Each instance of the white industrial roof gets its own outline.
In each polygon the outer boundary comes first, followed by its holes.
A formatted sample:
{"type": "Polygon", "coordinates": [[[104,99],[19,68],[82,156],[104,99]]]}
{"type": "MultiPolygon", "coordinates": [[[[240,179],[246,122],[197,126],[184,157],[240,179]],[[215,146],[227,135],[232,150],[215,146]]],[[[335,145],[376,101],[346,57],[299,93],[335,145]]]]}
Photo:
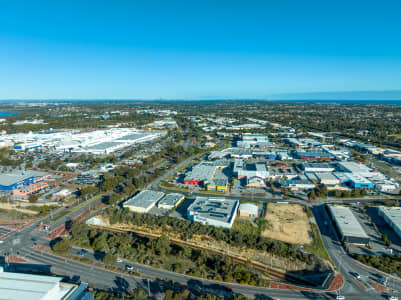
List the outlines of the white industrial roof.
{"type": "Polygon", "coordinates": [[[216,198],[200,197],[198,196],[192,204],[188,207],[188,211],[189,215],[200,216],[204,218],[216,220],[221,222],[225,222],[229,223],[231,219],[235,213],[235,209],[237,206],[238,200],[234,200],[222,198],[216,198]]]}
{"type": "Polygon", "coordinates": [[[379,206],[379,210],[390,219],[394,227],[397,227],[399,232],[401,232],[401,207],[385,207],[381,206],[380,208],[379,206]]]}
{"type": "Polygon", "coordinates": [[[320,180],[339,180],[338,178],[331,173],[329,172],[315,172],[315,176],[320,180]]]}
{"type": "Polygon", "coordinates": [[[5,272],[0,268],[0,299],[15,300],[19,300],[23,299],[30,300],[47,300],[60,299],[67,294],[71,287],[58,285],[62,278],[58,277],[35,275],[5,272]]]}
{"type": "Polygon", "coordinates": [[[343,236],[350,236],[357,237],[368,238],[368,236],[354,215],[349,207],[342,206],[336,205],[330,205],[329,207],[331,212],[335,219],[340,231],[342,232],[343,236]]]}
{"type": "Polygon", "coordinates": [[[361,163],[353,162],[339,162],[338,164],[341,168],[353,173],[368,173],[372,170],[369,167],[361,163]]]}
{"type": "Polygon", "coordinates": [[[25,171],[21,171],[10,173],[4,173],[0,174],[0,185],[5,186],[9,186],[15,184],[32,177],[40,177],[45,175],[47,173],[36,171],[27,170],[25,171]]]}
{"type": "Polygon", "coordinates": [[[257,214],[258,212],[258,206],[254,204],[250,203],[242,203],[241,205],[240,203],[239,210],[242,212],[246,212],[252,214],[257,214]]]}
{"type": "Polygon", "coordinates": [[[184,195],[179,193],[170,193],[172,194],[167,194],[163,199],[159,201],[159,205],[168,205],[175,206],[178,202],[184,198],[184,195]]]}
{"type": "Polygon", "coordinates": [[[128,200],[124,203],[124,206],[131,206],[147,208],[151,206],[154,203],[161,199],[165,194],[162,192],[155,191],[149,190],[143,190],[138,194],[128,200]]]}

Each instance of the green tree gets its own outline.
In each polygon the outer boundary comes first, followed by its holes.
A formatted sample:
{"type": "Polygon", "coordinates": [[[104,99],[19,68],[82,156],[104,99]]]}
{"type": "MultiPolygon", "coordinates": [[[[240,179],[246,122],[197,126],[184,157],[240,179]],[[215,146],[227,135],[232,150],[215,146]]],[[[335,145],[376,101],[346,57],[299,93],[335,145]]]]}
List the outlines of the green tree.
{"type": "Polygon", "coordinates": [[[52,246],[52,250],[57,253],[61,254],[65,254],[70,252],[72,248],[71,245],[70,241],[64,238],[58,241],[53,245],[52,246]]]}
{"type": "Polygon", "coordinates": [[[31,203],[35,203],[37,202],[39,197],[38,194],[30,194],[28,198],[28,201],[31,203]]]}
{"type": "Polygon", "coordinates": [[[104,263],[110,265],[117,263],[116,262],[116,256],[110,253],[107,253],[104,257],[104,263]]]}
{"type": "Polygon", "coordinates": [[[315,200],[316,199],[316,195],[313,189],[312,191],[310,191],[307,195],[309,200],[315,200]]]}

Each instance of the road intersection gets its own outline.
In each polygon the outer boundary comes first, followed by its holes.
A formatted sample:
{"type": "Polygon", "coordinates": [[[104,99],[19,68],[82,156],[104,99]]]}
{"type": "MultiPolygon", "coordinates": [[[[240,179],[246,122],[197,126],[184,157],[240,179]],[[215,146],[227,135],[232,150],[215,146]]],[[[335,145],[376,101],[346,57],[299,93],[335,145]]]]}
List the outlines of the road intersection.
{"type": "MultiPolygon", "coordinates": [[[[235,293],[240,293],[252,298],[271,299],[334,299],[338,293],[349,299],[383,299],[383,294],[377,291],[370,283],[376,279],[379,272],[357,262],[346,254],[331,222],[324,222],[329,219],[323,204],[311,206],[325,246],[336,268],[344,277],[344,287],[338,292],[272,289],[235,284],[226,284],[205,280],[144,265],[129,263],[134,266],[136,272],[146,277],[145,279],[127,274],[124,270],[126,262],[117,263],[115,267],[120,268],[121,272],[115,272],[76,261],[72,261],[32,248],[33,244],[49,246],[49,242],[44,236],[48,233],[37,228],[42,224],[50,222],[54,218],[59,218],[49,224],[49,230],[51,231],[91,209],[102,201],[100,196],[99,198],[74,210],[72,209],[79,204],[72,205],[68,208],[70,212],[62,216],[67,208],[43,219],[28,224],[22,230],[9,232],[0,245],[0,254],[6,256],[17,255],[26,259],[31,263],[50,265],[52,273],[63,276],[79,277],[81,281],[89,282],[92,286],[119,289],[133,289],[138,287],[147,288],[147,278],[152,278],[150,286],[153,294],[160,293],[166,281],[174,281],[188,286],[192,291],[207,291],[219,294],[227,293],[223,287],[230,286],[235,293]],[[356,272],[361,275],[361,279],[356,279],[351,272],[356,272]]],[[[395,290],[395,294],[401,293],[401,281],[388,275],[388,285],[395,290]]],[[[189,162],[193,158],[184,161],[170,172],[172,173],[189,162]]],[[[89,251],[86,255],[91,262],[97,260],[89,251]]],[[[153,186],[169,176],[169,171],[164,177],[152,183],[153,186]]],[[[276,202],[278,199],[269,199],[276,202]]]]}

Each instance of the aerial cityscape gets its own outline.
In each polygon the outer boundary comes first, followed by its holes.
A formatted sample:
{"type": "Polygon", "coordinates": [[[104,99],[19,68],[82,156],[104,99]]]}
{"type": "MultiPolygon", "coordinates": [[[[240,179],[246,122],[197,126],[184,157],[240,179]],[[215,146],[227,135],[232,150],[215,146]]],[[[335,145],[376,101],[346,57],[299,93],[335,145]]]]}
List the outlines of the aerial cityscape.
{"type": "Polygon", "coordinates": [[[145,299],[188,300],[379,299],[398,300],[401,294],[401,78],[400,2],[390,0],[385,4],[357,1],[353,2],[239,1],[148,1],[101,1],[42,1],[0,2],[0,237],[0,300],[84,300],[145,299]]]}

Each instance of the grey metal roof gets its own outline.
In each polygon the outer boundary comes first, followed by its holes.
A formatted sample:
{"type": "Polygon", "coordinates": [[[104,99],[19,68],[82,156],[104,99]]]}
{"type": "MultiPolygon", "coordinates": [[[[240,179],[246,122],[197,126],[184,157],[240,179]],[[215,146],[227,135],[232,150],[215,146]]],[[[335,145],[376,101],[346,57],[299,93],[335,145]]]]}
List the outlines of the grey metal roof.
{"type": "Polygon", "coordinates": [[[314,173],[316,177],[320,180],[340,180],[335,176],[332,174],[334,173],[326,172],[317,172],[315,173],[314,173]]]}
{"type": "Polygon", "coordinates": [[[28,170],[24,170],[26,171],[21,171],[9,173],[1,173],[0,176],[0,185],[3,186],[10,186],[18,183],[32,177],[39,177],[43,176],[48,173],[46,173],[37,171],[28,170]]]}
{"type": "Polygon", "coordinates": [[[226,174],[225,175],[222,169],[216,169],[213,177],[211,183],[215,185],[222,186],[224,186],[228,184],[228,178],[226,174]]]}
{"type": "Polygon", "coordinates": [[[88,147],[89,150],[105,150],[112,147],[117,146],[122,144],[119,142],[104,142],[102,143],[101,143],[91,146],[88,147]]]}
{"type": "Polygon", "coordinates": [[[177,205],[177,203],[183,199],[184,195],[179,193],[170,193],[172,194],[167,194],[164,198],[160,200],[158,205],[166,205],[173,206],[177,205]]]}
{"type": "Polygon", "coordinates": [[[355,237],[368,238],[368,236],[357,219],[354,215],[349,207],[342,206],[336,205],[330,205],[329,208],[333,217],[334,217],[337,225],[343,236],[350,236],[355,237]]]}
{"type": "Polygon", "coordinates": [[[212,179],[214,175],[216,168],[216,167],[220,166],[221,167],[225,167],[229,166],[230,162],[230,161],[226,160],[222,159],[224,160],[219,160],[208,162],[203,162],[192,167],[192,170],[188,172],[187,173],[184,180],[196,180],[210,182],[212,179]]]}
{"type": "Polygon", "coordinates": [[[150,134],[140,133],[134,133],[136,134],[132,134],[123,136],[117,140],[136,140],[144,137],[149,135],[150,134]]]}
{"type": "Polygon", "coordinates": [[[356,173],[366,173],[371,171],[371,169],[367,166],[361,163],[353,162],[339,162],[338,165],[340,168],[349,172],[356,173]]]}
{"type": "MultiPolygon", "coordinates": [[[[62,278],[58,277],[35,275],[17,273],[5,272],[0,268],[0,299],[15,300],[27,299],[32,300],[37,300],[45,298],[50,290],[54,288],[57,284],[58,285],[62,278]]],[[[71,290],[71,287],[65,287],[64,289],[60,285],[57,296],[60,296],[55,299],[61,299],[67,292],[71,290]]]]}
{"type": "Polygon", "coordinates": [[[236,213],[235,209],[238,205],[239,200],[231,200],[223,198],[214,198],[200,197],[196,197],[195,201],[188,207],[188,213],[193,216],[197,215],[204,218],[216,220],[229,223],[232,216],[236,213]]]}
{"type": "Polygon", "coordinates": [[[133,206],[138,207],[147,208],[149,207],[162,198],[165,194],[162,192],[155,191],[149,190],[144,190],[139,193],[125,202],[123,206],[133,206]]]}
{"type": "Polygon", "coordinates": [[[379,209],[380,213],[386,216],[391,222],[393,224],[390,226],[396,227],[397,234],[401,232],[401,207],[386,207],[380,206],[379,209]]]}
{"type": "Polygon", "coordinates": [[[315,168],[330,169],[334,169],[336,168],[335,164],[325,163],[312,163],[306,162],[302,165],[306,168],[315,168]]]}

